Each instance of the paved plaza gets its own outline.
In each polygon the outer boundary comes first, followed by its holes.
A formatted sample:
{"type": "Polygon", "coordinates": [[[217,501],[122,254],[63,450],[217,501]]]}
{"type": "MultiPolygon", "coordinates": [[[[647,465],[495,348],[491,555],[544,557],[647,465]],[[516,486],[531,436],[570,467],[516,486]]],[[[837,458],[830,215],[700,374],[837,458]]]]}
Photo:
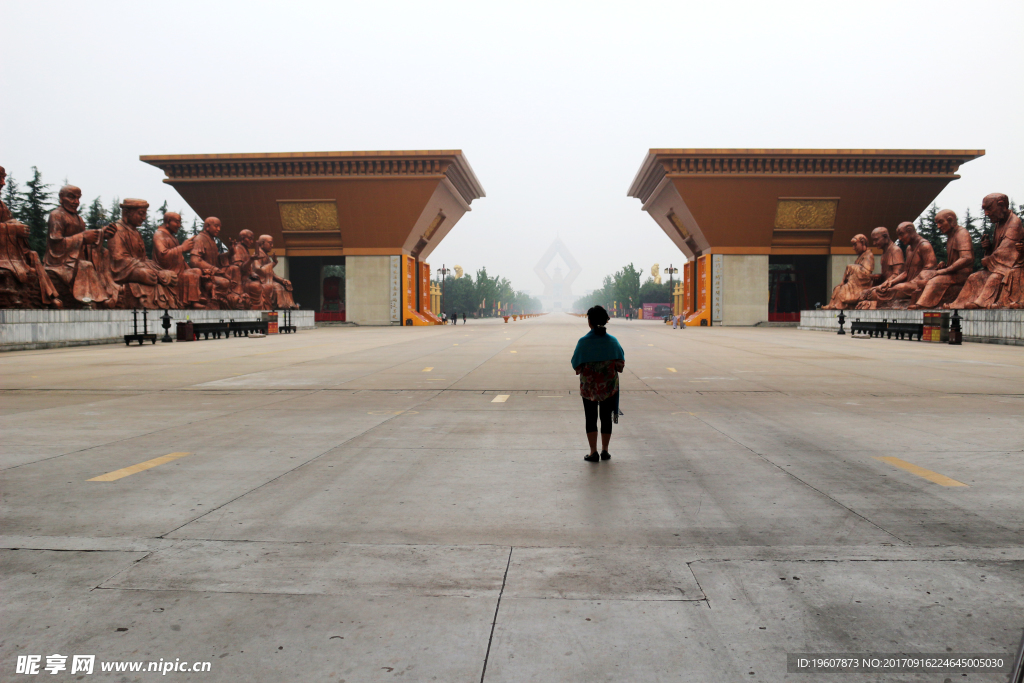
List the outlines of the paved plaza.
{"type": "Polygon", "coordinates": [[[613,320],[608,327],[626,350],[621,409],[608,463],[587,464],[582,405],[569,357],[587,322],[562,313],[524,321],[474,321],[454,327],[378,328],[329,327],[281,336],[125,347],[117,345],[0,354],[0,463],[2,475],[0,680],[33,680],[14,673],[17,655],[96,654],[94,676],[40,674],[45,680],[188,681],[872,681],[1004,681],[1007,674],[787,674],[787,653],[1004,653],[1011,657],[1024,625],[1024,348],[976,344],[952,346],[773,328],[674,329],[658,322],[613,320]],[[101,673],[99,661],[210,661],[208,673],[101,673]]]}

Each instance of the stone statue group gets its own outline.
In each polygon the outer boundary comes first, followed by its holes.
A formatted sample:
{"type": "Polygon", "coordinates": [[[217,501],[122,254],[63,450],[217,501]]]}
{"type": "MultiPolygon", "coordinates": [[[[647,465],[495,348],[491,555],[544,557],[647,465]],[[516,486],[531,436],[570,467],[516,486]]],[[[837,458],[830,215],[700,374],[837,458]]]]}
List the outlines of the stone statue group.
{"type": "MultiPolygon", "coordinates": [[[[176,234],[181,226],[181,216],[168,211],[153,237],[153,259],[148,258],[144,241],[137,228],[145,222],[149,204],[141,199],[125,199],[121,205],[121,219],[101,229],[87,229],[78,211],[82,194],[80,188],[68,184],[59,190],[59,206],[49,214],[46,253],[42,259],[28,247],[29,227],[12,218],[10,211],[0,200],[0,308],[113,308],[262,310],[295,309],[291,283],[273,272],[277,264],[272,237],[264,234],[257,240],[251,230],[242,230],[224,254],[216,241],[222,222],[214,216],[206,219],[201,233],[179,244],[176,234]]],[[[0,166],[0,189],[6,183],[6,171],[0,166]]]]}
{"type": "Polygon", "coordinates": [[[828,309],[967,309],[1024,308],[1024,231],[1021,220],[1010,208],[1008,196],[996,193],[983,198],[982,209],[995,227],[993,237],[982,236],[981,245],[985,252],[981,269],[974,273],[974,256],[972,240],[967,230],[959,224],[954,211],[944,210],[936,214],[935,223],[946,238],[946,261],[938,262],[932,245],[919,235],[912,222],[901,223],[896,230],[898,240],[905,248],[905,252],[891,240],[887,227],[876,227],[871,234],[871,244],[882,251],[880,274],[874,273],[874,255],[864,234],[855,235],[851,242],[858,256],[856,262],[847,266],[842,283],[834,288],[828,309]]]}

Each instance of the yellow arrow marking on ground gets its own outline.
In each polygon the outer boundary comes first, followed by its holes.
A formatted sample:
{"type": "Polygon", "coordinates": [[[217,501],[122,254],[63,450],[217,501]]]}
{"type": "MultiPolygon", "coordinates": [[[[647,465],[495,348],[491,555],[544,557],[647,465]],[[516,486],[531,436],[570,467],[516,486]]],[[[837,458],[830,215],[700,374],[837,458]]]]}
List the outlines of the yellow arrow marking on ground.
{"type": "Polygon", "coordinates": [[[517,353],[517,351],[516,350],[512,350],[512,351],[509,352],[511,353],[517,353]]]}
{"type": "Polygon", "coordinates": [[[176,452],[108,473],[92,478],[86,481],[97,481],[106,482],[115,481],[133,474],[144,471],[186,456],[192,454],[188,452],[176,452]]]}
{"type": "Polygon", "coordinates": [[[433,367],[425,367],[422,372],[431,372],[433,369],[433,367]]]}
{"type": "Polygon", "coordinates": [[[655,345],[653,344],[649,344],[647,345],[652,347],[655,345]]]}
{"type": "Polygon", "coordinates": [[[506,402],[509,397],[509,395],[497,395],[491,402],[503,403],[506,402]]]}
{"type": "Polygon", "coordinates": [[[675,373],[678,371],[674,368],[668,367],[667,370],[673,373],[675,373]]]}
{"type": "Polygon", "coordinates": [[[949,487],[966,487],[968,485],[943,475],[905,461],[895,457],[880,457],[876,456],[875,459],[882,461],[909,472],[939,485],[949,487]]]}

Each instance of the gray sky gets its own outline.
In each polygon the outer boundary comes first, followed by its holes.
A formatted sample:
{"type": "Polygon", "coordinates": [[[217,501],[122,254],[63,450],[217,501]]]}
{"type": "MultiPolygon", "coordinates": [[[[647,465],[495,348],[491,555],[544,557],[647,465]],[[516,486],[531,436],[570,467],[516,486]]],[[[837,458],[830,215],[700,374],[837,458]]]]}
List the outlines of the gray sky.
{"type": "Polygon", "coordinates": [[[1024,22],[1024,2],[845,2],[411,2],[53,2],[0,0],[5,52],[0,72],[0,163],[21,183],[35,164],[56,187],[66,178],[83,188],[85,199],[132,196],[187,207],[158,170],[137,160],[140,154],[419,149],[463,149],[487,192],[431,256],[431,266],[460,264],[470,272],[483,265],[538,295],[542,286],[531,270],[557,234],[583,267],[574,294],[599,286],[602,277],[630,261],[646,272],[654,262],[680,264],[682,255],[626,191],[649,147],[987,149],[987,156],[967,164],[938,201],[943,208],[980,210],[981,196],[998,190],[1024,202],[1024,62],[1017,33],[1024,22]]]}

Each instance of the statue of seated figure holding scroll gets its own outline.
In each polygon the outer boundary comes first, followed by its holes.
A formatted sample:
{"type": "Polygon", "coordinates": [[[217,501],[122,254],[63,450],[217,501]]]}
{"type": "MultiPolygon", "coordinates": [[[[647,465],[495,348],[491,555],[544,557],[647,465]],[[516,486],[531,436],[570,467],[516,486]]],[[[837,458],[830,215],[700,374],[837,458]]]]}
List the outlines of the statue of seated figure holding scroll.
{"type": "Polygon", "coordinates": [[[278,259],[274,252],[274,245],[272,235],[261,235],[258,240],[255,257],[258,274],[262,283],[264,292],[264,307],[270,310],[284,310],[298,308],[292,295],[293,287],[289,280],[279,277],[274,270],[278,263],[278,259]]]}
{"type": "Polygon", "coordinates": [[[117,304],[122,287],[115,283],[111,274],[109,252],[102,242],[112,237],[115,231],[112,225],[104,229],[87,229],[79,211],[82,192],[77,186],[66,185],[60,189],[58,197],[60,204],[48,217],[47,250],[43,261],[47,272],[69,289],[73,299],[89,307],[113,308],[117,304]]]}
{"type": "Polygon", "coordinates": [[[943,307],[952,309],[985,309],[1002,307],[1001,298],[1004,280],[1008,280],[1011,272],[1022,267],[1018,246],[1024,238],[1024,231],[1020,218],[1010,210],[1008,196],[996,193],[987,195],[983,200],[982,207],[986,215],[995,227],[993,238],[984,235],[981,243],[987,255],[982,259],[982,269],[969,276],[956,300],[943,307]]]}
{"type": "Polygon", "coordinates": [[[263,287],[256,271],[255,260],[250,251],[256,241],[252,230],[244,229],[239,232],[238,241],[233,241],[229,253],[231,265],[239,269],[244,296],[242,301],[243,307],[253,310],[261,310],[263,306],[263,287]]]}
{"type": "Polygon", "coordinates": [[[852,238],[851,243],[858,256],[855,262],[846,267],[842,283],[834,288],[829,305],[823,308],[833,310],[838,310],[850,308],[856,305],[871,286],[874,266],[874,255],[868,245],[868,238],[862,234],[857,234],[852,238]]]}
{"type": "Polygon", "coordinates": [[[242,308],[241,274],[238,268],[228,263],[226,254],[221,254],[216,239],[220,233],[222,225],[219,218],[211,216],[205,219],[202,232],[194,238],[193,247],[190,254],[190,266],[202,271],[204,278],[204,292],[210,307],[230,310],[242,308]]]}
{"type": "Polygon", "coordinates": [[[122,218],[113,224],[114,233],[108,242],[111,257],[112,273],[115,282],[123,285],[124,305],[131,308],[138,307],[152,309],[179,308],[176,293],[177,276],[173,271],[163,269],[156,263],[148,259],[144,241],[137,228],[145,222],[149,203],[140,199],[126,199],[121,204],[122,218]]]}
{"type": "Polygon", "coordinates": [[[177,273],[177,294],[179,305],[184,308],[205,309],[205,299],[202,288],[202,271],[188,266],[184,254],[193,248],[194,238],[187,238],[180,245],[176,236],[181,226],[181,216],[175,212],[166,212],[162,223],[155,232],[153,238],[153,259],[161,268],[177,273]]]}
{"type": "Polygon", "coordinates": [[[919,278],[922,272],[936,269],[937,263],[933,248],[930,243],[919,235],[913,223],[904,221],[897,228],[897,236],[901,244],[906,245],[905,268],[865,294],[862,301],[857,305],[857,309],[906,308],[923,289],[925,282],[919,278]]]}
{"type": "Polygon", "coordinates": [[[959,225],[956,214],[950,210],[942,210],[936,214],[935,221],[937,226],[946,237],[946,261],[938,263],[935,270],[924,271],[917,277],[924,282],[924,286],[915,302],[910,305],[909,309],[923,309],[934,308],[943,303],[949,303],[956,299],[962,287],[973,271],[974,257],[972,241],[967,229],[959,225]]]}
{"type": "MultiPolygon", "coordinates": [[[[5,307],[34,308],[40,305],[62,308],[63,304],[37,253],[28,247],[29,227],[14,218],[6,205],[0,200],[0,299],[5,307]]],[[[0,190],[6,185],[6,170],[0,166],[0,190]]]]}

